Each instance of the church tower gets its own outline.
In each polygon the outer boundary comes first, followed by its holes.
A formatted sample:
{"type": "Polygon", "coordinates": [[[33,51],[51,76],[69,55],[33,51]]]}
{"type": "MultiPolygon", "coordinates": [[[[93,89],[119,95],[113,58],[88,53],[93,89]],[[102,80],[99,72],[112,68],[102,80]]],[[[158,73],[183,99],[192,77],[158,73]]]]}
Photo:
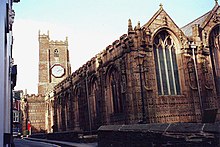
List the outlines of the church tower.
{"type": "Polygon", "coordinates": [[[39,37],[38,35],[39,45],[39,77],[38,90],[38,94],[40,94],[44,95],[49,92],[53,90],[53,87],[71,74],[71,66],[69,60],[68,41],[67,36],[65,41],[56,41],[50,40],[49,34],[49,30],[46,34],[40,34],[40,30],[39,33],[39,37]]]}

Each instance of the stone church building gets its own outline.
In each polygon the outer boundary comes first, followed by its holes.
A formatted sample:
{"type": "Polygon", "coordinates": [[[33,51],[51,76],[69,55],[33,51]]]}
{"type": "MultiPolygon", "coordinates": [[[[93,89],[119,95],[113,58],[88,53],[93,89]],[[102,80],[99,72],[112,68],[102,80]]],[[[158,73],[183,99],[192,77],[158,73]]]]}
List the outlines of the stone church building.
{"type": "Polygon", "coordinates": [[[64,80],[54,87],[54,131],[63,131],[76,130],[91,131],[96,130],[100,125],[121,124],[152,123],[192,122],[211,122],[215,120],[220,120],[219,110],[220,104],[220,9],[217,2],[212,10],[183,27],[179,28],[166,12],[161,5],[159,9],[147,23],[143,25],[132,26],[131,20],[128,21],[128,32],[116,40],[103,51],[99,53],[64,80]]]}
{"type": "Polygon", "coordinates": [[[220,120],[220,114],[219,110],[220,106],[220,9],[217,1],[212,10],[181,28],[179,28],[166,12],[161,5],[159,9],[147,23],[141,26],[139,22],[136,26],[132,25],[132,21],[128,19],[128,32],[122,35],[104,50],[96,55],[90,60],[77,70],[71,74],[67,47],[65,45],[68,41],[60,42],[49,41],[49,35],[39,35],[40,41],[40,52],[39,71],[39,94],[45,94],[45,125],[44,129],[50,132],[56,132],[77,130],[88,131],[94,131],[102,125],[123,124],[152,123],[195,122],[212,122],[220,120]],[[56,42],[60,47],[55,47],[56,42]]]}

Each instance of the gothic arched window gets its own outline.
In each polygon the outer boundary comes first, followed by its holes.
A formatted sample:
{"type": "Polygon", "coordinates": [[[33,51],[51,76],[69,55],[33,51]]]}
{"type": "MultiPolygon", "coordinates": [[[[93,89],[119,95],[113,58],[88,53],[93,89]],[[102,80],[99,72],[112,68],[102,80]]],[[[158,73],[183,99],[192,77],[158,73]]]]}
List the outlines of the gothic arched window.
{"type": "Polygon", "coordinates": [[[54,52],[54,57],[59,57],[59,53],[58,49],[55,49],[54,52]]]}
{"type": "Polygon", "coordinates": [[[91,99],[90,104],[91,114],[92,118],[96,118],[97,114],[96,109],[98,109],[97,104],[96,106],[96,102],[98,97],[98,88],[97,79],[95,79],[92,81],[91,94],[91,99]]]}
{"type": "Polygon", "coordinates": [[[73,106],[73,110],[74,114],[73,113],[74,117],[74,127],[78,129],[79,125],[79,116],[80,112],[78,111],[80,111],[79,106],[80,92],[80,88],[79,87],[75,87],[74,90],[73,106]]]}
{"type": "Polygon", "coordinates": [[[112,113],[122,113],[123,111],[123,107],[121,91],[119,76],[119,75],[116,69],[111,69],[109,74],[108,87],[108,92],[109,90],[108,96],[110,104],[110,105],[109,108],[110,106],[109,112],[112,113]]]}
{"type": "Polygon", "coordinates": [[[154,52],[154,56],[156,72],[157,85],[158,89],[158,94],[161,95],[179,95],[180,93],[180,85],[179,80],[178,67],[176,57],[176,45],[172,37],[167,31],[163,30],[156,35],[154,39],[154,46],[153,44],[154,52]]]}
{"type": "Polygon", "coordinates": [[[212,65],[214,77],[217,93],[218,96],[220,96],[220,25],[217,25],[212,31],[209,38],[210,53],[212,65]]]}

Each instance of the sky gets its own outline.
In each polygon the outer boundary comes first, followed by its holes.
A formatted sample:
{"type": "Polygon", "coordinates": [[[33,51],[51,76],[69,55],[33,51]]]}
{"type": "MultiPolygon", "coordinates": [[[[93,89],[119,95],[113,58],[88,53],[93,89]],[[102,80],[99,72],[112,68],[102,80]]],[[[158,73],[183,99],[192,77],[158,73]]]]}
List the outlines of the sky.
{"type": "Polygon", "coordinates": [[[141,26],[148,22],[153,15],[160,9],[159,5],[162,4],[164,9],[176,24],[180,28],[209,11],[216,5],[214,0],[145,0],[22,0],[18,3],[14,3],[13,8],[15,11],[15,18],[13,26],[13,34],[14,38],[13,51],[14,64],[17,64],[18,71],[17,76],[17,84],[14,90],[23,90],[27,89],[28,94],[37,94],[38,82],[38,67],[39,55],[38,32],[46,34],[49,29],[50,40],[65,40],[66,36],[68,38],[70,57],[70,61],[73,72],[80,67],[97,54],[103,50],[122,35],[127,33],[128,18],[132,20],[133,28],[140,21],[141,26]]]}

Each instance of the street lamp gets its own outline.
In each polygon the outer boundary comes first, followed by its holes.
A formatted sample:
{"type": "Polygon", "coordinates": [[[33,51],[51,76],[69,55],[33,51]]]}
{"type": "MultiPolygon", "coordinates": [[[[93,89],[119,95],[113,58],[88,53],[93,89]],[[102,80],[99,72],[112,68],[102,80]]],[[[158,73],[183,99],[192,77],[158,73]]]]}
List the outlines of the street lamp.
{"type": "Polygon", "coordinates": [[[141,95],[142,109],[142,121],[139,123],[145,124],[147,122],[146,119],[145,103],[144,99],[143,90],[142,73],[143,71],[142,72],[142,67],[144,59],[145,56],[143,54],[139,54],[139,49],[138,52],[138,56],[134,58],[137,58],[138,62],[139,70],[140,81],[141,95]]]}
{"type": "Polygon", "coordinates": [[[195,71],[196,80],[197,84],[198,93],[200,105],[201,117],[203,120],[203,103],[201,94],[200,89],[200,85],[198,75],[197,69],[197,65],[195,51],[197,48],[197,46],[193,43],[195,42],[191,42],[190,44],[189,42],[189,50],[190,48],[192,52],[190,53],[192,53],[193,63],[195,71]]]}

